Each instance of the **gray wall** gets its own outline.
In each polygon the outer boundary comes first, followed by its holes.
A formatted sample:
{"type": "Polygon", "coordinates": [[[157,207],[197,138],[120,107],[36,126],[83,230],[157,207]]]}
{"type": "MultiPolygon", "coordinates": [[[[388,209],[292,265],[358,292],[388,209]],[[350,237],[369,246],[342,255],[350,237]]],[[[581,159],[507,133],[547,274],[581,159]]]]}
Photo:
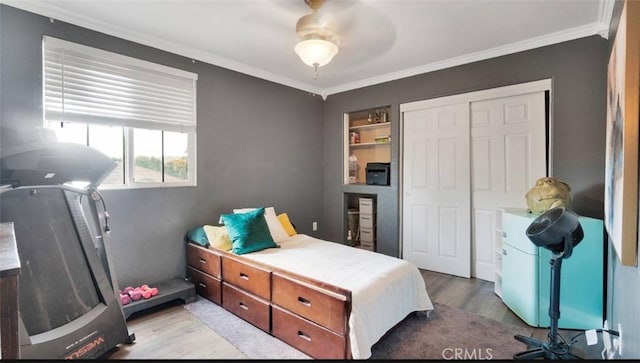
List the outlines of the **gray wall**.
{"type": "MultiPolygon", "coordinates": [[[[573,207],[579,214],[602,219],[604,215],[604,178],[606,119],[606,68],[621,9],[621,0],[617,0],[612,23],[612,35],[608,40],[595,36],[425,74],[329,96],[325,103],[324,136],[325,183],[324,216],[327,239],[343,240],[343,193],[363,190],[379,194],[378,231],[383,233],[383,253],[397,256],[400,251],[398,239],[399,217],[398,188],[399,104],[414,101],[549,78],[553,81],[552,110],[553,128],[553,174],[572,186],[573,207]],[[386,189],[342,185],[342,113],[387,104],[392,105],[392,149],[392,186],[386,189]]],[[[640,267],[621,266],[612,245],[605,235],[607,252],[606,309],[605,316],[614,330],[620,325],[623,333],[623,354],[617,358],[640,358],[640,346],[634,343],[640,341],[640,267]]]]}
{"type": "Polygon", "coordinates": [[[325,177],[324,219],[327,239],[342,240],[344,235],[343,222],[343,193],[353,191],[354,186],[342,184],[342,149],[343,132],[342,113],[382,105],[392,105],[392,175],[390,187],[359,187],[373,193],[378,193],[378,247],[380,252],[399,257],[400,245],[398,240],[399,220],[398,184],[399,150],[399,104],[408,102],[550,78],[552,79],[553,157],[553,175],[572,186],[573,207],[579,214],[597,218],[603,218],[604,179],[607,41],[599,35],[572,41],[411,77],[329,96],[325,102],[324,115],[324,146],[325,177]]]}
{"type": "MultiPolygon", "coordinates": [[[[623,348],[622,355],[616,357],[625,359],[640,358],[640,345],[636,344],[640,341],[640,314],[638,311],[640,304],[640,267],[621,266],[612,243],[609,243],[608,265],[607,310],[607,315],[610,327],[617,330],[620,323],[622,334],[623,348]]],[[[616,5],[614,9],[614,15],[612,20],[611,29],[614,35],[610,37],[608,53],[612,47],[619,22],[620,14],[622,10],[622,1],[616,0],[616,5]]],[[[635,265],[640,266],[640,258],[635,265]]]]}
{"type": "Polygon", "coordinates": [[[198,73],[197,96],[198,133],[197,158],[198,176],[197,187],[114,190],[103,192],[110,215],[112,260],[120,286],[148,284],[184,276],[186,272],[184,236],[188,229],[202,224],[216,224],[220,215],[238,207],[274,206],[277,212],[287,212],[300,232],[319,236],[322,231],[322,169],[316,166],[322,165],[322,98],[291,88],[224,69],[158,50],[57,21],[51,24],[50,19],[0,4],[0,127],[42,127],[42,36],[47,35],[198,73]],[[312,221],[319,221],[319,231],[311,231],[312,221]]]}
{"type": "MultiPolygon", "coordinates": [[[[46,34],[198,73],[198,187],[124,190],[103,192],[111,215],[113,261],[120,285],[137,285],[185,275],[183,235],[191,227],[207,223],[215,224],[220,214],[237,207],[268,205],[289,213],[300,232],[338,241],[344,240],[344,192],[373,193],[378,195],[379,252],[398,257],[398,196],[399,104],[419,100],[549,78],[553,79],[554,175],[572,185],[573,207],[581,215],[603,218],[606,99],[606,66],[611,42],[595,36],[465,65],[329,96],[325,102],[307,93],[206,64],[112,37],[31,14],[0,4],[0,126],[29,127],[42,125],[41,56],[41,38],[46,34]],[[392,174],[391,187],[344,186],[342,174],[342,113],[382,105],[392,105],[392,174]],[[319,232],[311,232],[311,221],[319,221],[319,232]]],[[[621,322],[625,341],[623,358],[640,357],[640,347],[630,344],[640,340],[640,315],[636,313],[640,300],[640,268],[621,267],[609,243],[607,315],[615,328],[621,322]]]]}

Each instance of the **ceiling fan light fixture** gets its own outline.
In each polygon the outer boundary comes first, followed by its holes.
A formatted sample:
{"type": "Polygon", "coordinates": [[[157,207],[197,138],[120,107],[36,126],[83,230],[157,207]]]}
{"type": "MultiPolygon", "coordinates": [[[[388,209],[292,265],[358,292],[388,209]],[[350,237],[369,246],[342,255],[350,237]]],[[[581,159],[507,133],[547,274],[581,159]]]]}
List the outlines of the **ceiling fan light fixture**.
{"type": "Polygon", "coordinates": [[[299,40],[294,49],[304,63],[314,68],[317,79],[318,68],[329,63],[338,52],[339,38],[334,30],[334,26],[330,18],[317,11],[324,2],[324,0],[305,0],[305,3],[313,10],[311,14],[307,14],[299,19],[296,25],[296,31],[299,40]]]}
{"type": "Polygon", "coordinates": [[[308,65],[314,67],[320,67],[329,63],[338,52],[338,46],[334,43],[330,41],[322,39],[306,39],[297,43],[294,49],[303,62],[308,65]]]}

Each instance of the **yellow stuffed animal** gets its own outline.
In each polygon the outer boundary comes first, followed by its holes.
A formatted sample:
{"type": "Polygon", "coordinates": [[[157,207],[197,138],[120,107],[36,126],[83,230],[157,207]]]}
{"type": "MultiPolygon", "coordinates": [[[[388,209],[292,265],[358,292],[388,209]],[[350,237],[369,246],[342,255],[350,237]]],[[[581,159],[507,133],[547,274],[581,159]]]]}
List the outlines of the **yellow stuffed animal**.
{"type": "Polygon", "coordinates": [[[540,214],[545,212],[550,209],[561,206],[568,207],[571,201],[570,196],[571,187],[567,183],[551,177],[544,177],[537,180],[535,186],[528,191],[525,196],[528,207],[528,212],[535,214],[540,214]]]}

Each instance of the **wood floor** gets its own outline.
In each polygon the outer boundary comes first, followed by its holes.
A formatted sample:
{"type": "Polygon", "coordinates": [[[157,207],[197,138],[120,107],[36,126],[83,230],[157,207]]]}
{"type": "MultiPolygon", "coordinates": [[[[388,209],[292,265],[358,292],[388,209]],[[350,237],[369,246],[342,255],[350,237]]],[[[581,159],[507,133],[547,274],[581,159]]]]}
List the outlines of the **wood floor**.
{"type": "MultiPolygon", "coordinates": [[[[177,303],[169,303],[158,307],[131,315],[128,321],[129,330],[136,335],[135,344],[118,346],[105,358],[110,359],[246,359],[246,356],[194,317],[177,303]]],[[[492,319],[530,329],[532,338],[547,342],[547,329],[530,327],[512,312],[494,292],[494,283],[474,278],[467,279],[425,270],[421,270],[430,297],[433,302],[454,307],[492,319]]],[[[576,331],[566,330],[559,330],[562,335],[570,339],[576,331]]],[[[595,348],[590,350],[590,354],[594,354],[595,348]]]]}
{"type": "Polygon", "coordinates": [[[510,310],[494,292],[494,283],[483,280],[474,278],[467,279],[425,270],[421,270],[430,297],[433,302],[454,307],[501,322],[528,328],[532,331],[532,337],[539,339],[546,340],[547,336],[547,330],[540,328],[534,328],[528,325],[510,310]]]}

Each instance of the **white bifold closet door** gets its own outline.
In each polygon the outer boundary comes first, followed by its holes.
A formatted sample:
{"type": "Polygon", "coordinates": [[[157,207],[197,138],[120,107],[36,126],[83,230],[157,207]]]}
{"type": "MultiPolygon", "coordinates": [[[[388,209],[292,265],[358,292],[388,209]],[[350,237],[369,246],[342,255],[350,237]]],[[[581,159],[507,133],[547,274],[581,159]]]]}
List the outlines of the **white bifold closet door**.
{"type": "Polygon", "coordinates": [[[466,277],[470,277],[470,235],[471,231],[470,198],[471,185],[470,170],[469,108],[467,103],[429,107],[404,113],[403,194],[403,258],[413,263],[420,268],[466,277]]]}
{"type": "Polygon", "coordinates": [[[403,112],[402,197],[402,257],[420,268],[465,277],[473,276],[490,281],[494,281],[496,240],[496,209],[502,207],[526,208],[525,194],[539,178],[547,175],[545,95],[543,91],[497,98],[461,101],[455,97],[430,100],[422,105],[416,103],[403,112]]]}

